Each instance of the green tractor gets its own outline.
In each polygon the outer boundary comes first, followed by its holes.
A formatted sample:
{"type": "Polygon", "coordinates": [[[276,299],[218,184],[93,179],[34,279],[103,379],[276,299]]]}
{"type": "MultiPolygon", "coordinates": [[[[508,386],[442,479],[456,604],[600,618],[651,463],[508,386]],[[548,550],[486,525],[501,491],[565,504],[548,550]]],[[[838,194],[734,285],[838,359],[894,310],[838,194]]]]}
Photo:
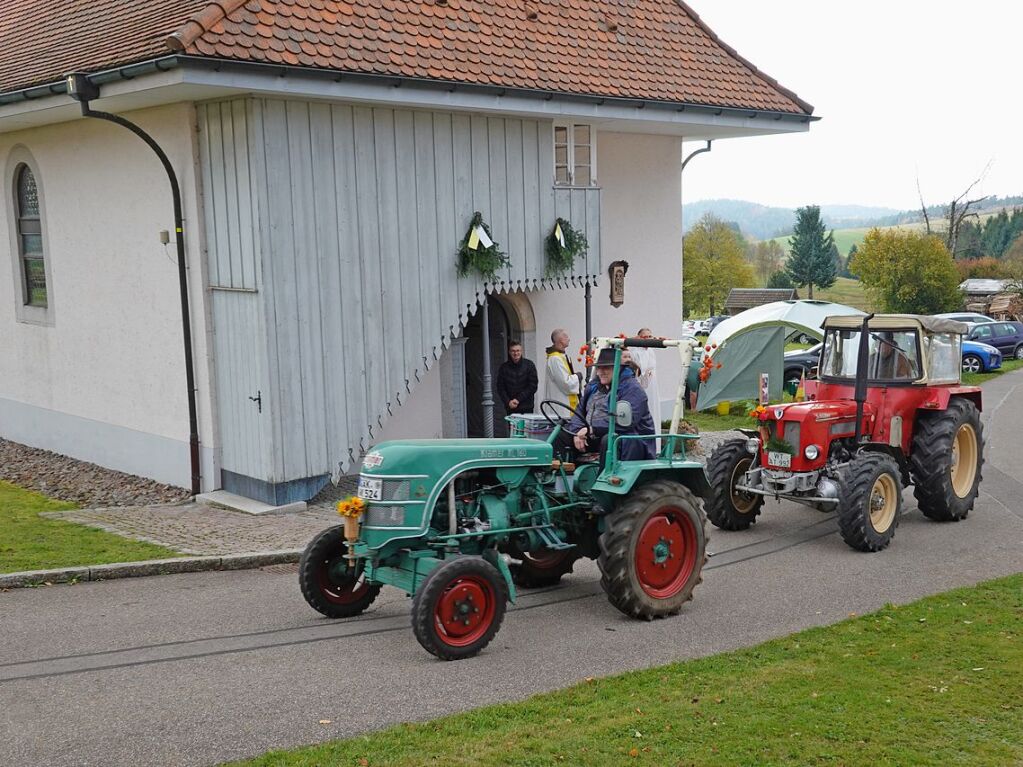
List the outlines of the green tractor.
{"type": "Polygon", "coordinates": [[[701,499],[710,491],[702,465],[686,458],[684,443],[693,436],[678,433],[685,376],[696,343],[690,340],[617,338],[596,340],[596,344],[614,349],[614,365],[608,397],[608,434],[604,459],[582,456],[573,462],[555,459],[555,443],[567,422],[556,409],[571,410],[560,403],[545,400],[540,409],[549,432],[545,439],[534,438],[529,417],[510,416],[510,438],[393,441],[379,444],[362,459],[357,499],[339,503],[346,524],[326,529],[309,543],[299,564],[302,595],[313,608],[330,618],[354,617],[367,609],[385,584],[401,589],[412,597],[412,625],[417,640],[429,653],[448,661],[475,656],[493,639],[503,620],[508,601],[516,602],[516,588],[555,584],[581,556],[597,560],[603,588],[611,604],[630,617],[649,620],[678,613],[701,579],[706,539],[701,499]],[[617,456],[626,440],[652,437],[619,433],[632,423],[631,405],[617,398],[622,371],[621,350],[631,347],[676,348],[684,364],[670,431],[660,435],[661,449],[653,459],[626,461],[617,456]]]}

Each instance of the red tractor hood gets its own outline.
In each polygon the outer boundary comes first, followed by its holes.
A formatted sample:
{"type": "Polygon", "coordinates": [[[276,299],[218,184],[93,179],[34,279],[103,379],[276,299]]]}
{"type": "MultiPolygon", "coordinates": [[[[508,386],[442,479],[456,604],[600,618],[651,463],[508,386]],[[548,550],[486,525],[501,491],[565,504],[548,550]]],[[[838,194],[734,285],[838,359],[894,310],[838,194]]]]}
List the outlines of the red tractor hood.
{"type": "MultiPolygon", "coordinates": [[[[771,406],[767,408],[764,420],[780,420],[816,423],[849,419],[854,419],[856,414],[856,402],[849,400],[838,400],[822,402],[802,402],[771,406]],[[777,417],[777,410],[782,412],[781,418],[777,417]]],[[[864,407],[864,416],[872,415],[873,407],[867,402],[864,407]]]]}

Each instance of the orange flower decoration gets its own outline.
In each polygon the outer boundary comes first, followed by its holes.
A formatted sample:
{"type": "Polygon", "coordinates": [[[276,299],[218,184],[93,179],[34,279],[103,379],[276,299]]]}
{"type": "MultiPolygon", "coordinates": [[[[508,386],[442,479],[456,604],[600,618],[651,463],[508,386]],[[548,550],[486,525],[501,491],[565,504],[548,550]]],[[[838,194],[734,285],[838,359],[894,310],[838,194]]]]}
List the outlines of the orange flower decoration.
{"type": "Polygon", "coordinates": [[[343,517],[358,518],[365,510],[365,501],[358,497],[354,496],[351,496],[338,502],[336,507],[339,514],[343,517]]]}

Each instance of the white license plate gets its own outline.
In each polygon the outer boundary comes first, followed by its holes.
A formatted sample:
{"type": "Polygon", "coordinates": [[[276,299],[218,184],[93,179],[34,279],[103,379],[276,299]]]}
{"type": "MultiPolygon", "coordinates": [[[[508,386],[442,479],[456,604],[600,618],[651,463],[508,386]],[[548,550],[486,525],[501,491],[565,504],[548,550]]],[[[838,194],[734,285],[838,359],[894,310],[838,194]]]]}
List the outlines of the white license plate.
{"type": "Polygon", "coordinates": [[[791,466],[791,455],[787,453],[770,451],[768,454],[768,463],[769,465],[787,468],[791,466]]]}
{"type": "Polygon", "coordinates": [[[360,477],[358,488],[358,497],[367,500],[373,500],[377,501],[381,500],[382,480],[360,477]]]}

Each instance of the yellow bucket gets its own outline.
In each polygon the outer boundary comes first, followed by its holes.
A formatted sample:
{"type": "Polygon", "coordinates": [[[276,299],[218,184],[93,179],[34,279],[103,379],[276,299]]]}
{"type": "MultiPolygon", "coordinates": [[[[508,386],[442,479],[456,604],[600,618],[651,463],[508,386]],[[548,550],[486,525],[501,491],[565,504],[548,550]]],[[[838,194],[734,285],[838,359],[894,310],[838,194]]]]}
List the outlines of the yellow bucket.
{"type": "Polygon", "coordinates": [[[722,401],[716,404],[716,409],[717,415],[721,416],[725,416],[729,415],[730,409],[730,401],[722,401]]]}

